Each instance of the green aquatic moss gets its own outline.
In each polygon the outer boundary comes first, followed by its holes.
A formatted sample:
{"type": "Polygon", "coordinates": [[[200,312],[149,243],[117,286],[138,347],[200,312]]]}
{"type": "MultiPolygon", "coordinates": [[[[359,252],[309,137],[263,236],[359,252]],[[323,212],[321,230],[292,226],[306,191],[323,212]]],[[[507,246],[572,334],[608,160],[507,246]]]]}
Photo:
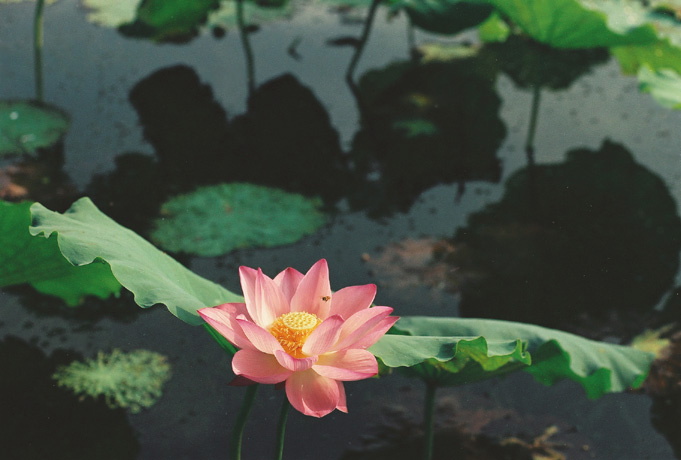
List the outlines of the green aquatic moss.
{"type": "Polygon", "coordinates": [[[100,351],[95,359],[83,361],[75,361],[68,365],[59,367],[52,377],[60,386],[69,388],[77,395],[84,397],[89,396],[95,398],[103,396],[108,406],[112,408],[126,408],[132,413],[138,413],[144,408],[148,408],[155,404],[162,394],[162,386],[169,380],[171,373],[171,367],[165,356],[151,351],[141,349],[125,353],[115,348],[109,355],[100,351]]]}
{"type": "Polygon", "coordinates": [[[316,232],[326,221],[325,215],[320,211],[321,201],[273,188],[244,183],[232,183],[200,188],[191,193],[174,197],[161,206],[161,217],[155,221],[156,227],[150,237],[163,248],[173,252],[182,252],[203,256],[219,256],[238,248],[257,247],[270,247],[294,243],[304,236],[316,232]]]}

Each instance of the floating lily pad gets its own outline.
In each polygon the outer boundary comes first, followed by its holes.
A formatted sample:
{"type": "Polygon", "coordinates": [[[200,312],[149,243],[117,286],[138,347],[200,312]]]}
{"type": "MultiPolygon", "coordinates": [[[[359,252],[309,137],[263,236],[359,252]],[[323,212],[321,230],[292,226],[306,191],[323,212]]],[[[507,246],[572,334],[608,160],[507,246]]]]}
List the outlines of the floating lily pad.
{"type": "Polygon", "coordinates": [[[316,232],[326,221],[325,215],[319,210],[321,203],[318,199],[312,199],[273,188],[243,183],[233,183],[199,188],[195,192],[173,198],[161,207],[161,218],[156,221],[156,230],[152,232],[152,239],[165,249],[174,252],[183,252],[204,256],[218,256],[239,248],[256,247],[269,247],[294,243],[304,236],[316,232]]]}
{"type": "Polygon", "coordinates": [[[670,69],[665,69],[654,71],[646,66],[642,66],[638,74],[639,82],[639,87],[642,92],[650,93],[654,99],[662,105],[669,108],[676,109],[681,109],[681,75],[670,69]]]}
{"type": "Polygon", "coordinates": [[[134,21],[138,6],[142,0],[118,0],[114,1],[106,0],[82,0],[83,5],[88,11],[87,16],[87,20],[101,26],[116,28],[121,25],[134,21]]]}
{"type": "Polygon", "coordinates": [[[48,147],[58,142],[67,131],[69,126],[69,117],[62,111],[55,107],[30,101],[16,100],[18,101],[0,101],[0,156],[10,154],[35,154],[38,149],[48,147]]]}

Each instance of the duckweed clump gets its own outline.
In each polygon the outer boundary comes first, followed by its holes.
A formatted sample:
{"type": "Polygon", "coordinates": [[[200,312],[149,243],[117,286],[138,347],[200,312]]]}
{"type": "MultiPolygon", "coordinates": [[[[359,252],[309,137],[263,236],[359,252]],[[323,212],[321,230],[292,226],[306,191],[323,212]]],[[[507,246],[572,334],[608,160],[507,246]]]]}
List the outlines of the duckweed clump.
{"type": "Polygon", "coordinates": [[[171,375],[171,367],[165,356],[151,351],[142,349],[125,353],[115,348],[109,355],[100,351],[95,359],[80,361],[75,361],[66,366],[59,367],[52,377],[62,387],[70,388],[74,393],[82,398],[89,396],[95,398],[103,396],[109,408],[124,408],[133,413],[138,413],[144,408],[148,408],[155,404],[162,394],[163,385],[168,381],[171,375]]]}

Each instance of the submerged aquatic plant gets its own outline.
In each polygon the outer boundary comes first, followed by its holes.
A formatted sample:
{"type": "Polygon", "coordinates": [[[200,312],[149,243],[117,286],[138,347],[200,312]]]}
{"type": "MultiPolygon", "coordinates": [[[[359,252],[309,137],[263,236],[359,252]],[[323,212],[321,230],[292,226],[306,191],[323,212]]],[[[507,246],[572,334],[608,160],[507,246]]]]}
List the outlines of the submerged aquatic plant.
{"type": "Polygon", "coordinates": [[[240,349],[234,356],[232,366],[235,373],[254,382],[272,384],[285,382],[287,398],[294,408],[306,415],[321,417],[337,409],[347,413],[345,393],[342,382],[364,379],[376,375],[378,371],[376,358],[366,348],[374,344],[399,318],[389,316],[393,308],[381,306],[370,308],[376,292],[376,285],[351,286],[332,293],[330,286],[327,262],[322,258],[305,275],[290,267],[271,279],[259,270],[246,267],[240,267],[240,278],[246,303],[229,303],[199,310],[199,314],[222,335],[240,349]]]}
{"type": "Polygon", "coordinates": [[[148,350],[140,349],[126,353],[115,348],[109,355],[100,351],[95,359],[83,361],[75,361],[68,365],[59,367],[52,378],[56,380],[59,386],[68,387],[76,394],[82,397],[89,396],[96,398],[103,395],[107,404],[110,408],[126,408],[132,413],[138,413],[144,408],[148,408],[155,404],[161,396],[163,384],[170,379],[171,367],[165,356],[148,350]]]}

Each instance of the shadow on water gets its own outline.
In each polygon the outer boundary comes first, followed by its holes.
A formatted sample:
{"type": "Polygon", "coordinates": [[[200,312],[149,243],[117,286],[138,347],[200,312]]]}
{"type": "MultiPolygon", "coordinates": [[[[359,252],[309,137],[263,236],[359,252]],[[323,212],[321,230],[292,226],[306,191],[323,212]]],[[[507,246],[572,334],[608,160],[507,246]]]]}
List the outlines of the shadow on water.
{"type": "Polygon", "coordinates": [[[358,88],[362,102],[361,127],[353,141],[351,156],[355,164],[359,185],[349,200],[356,209],[368,209],[371,215],[384,215],[396,211],[406,212],[422,192],[438,184],[460,183],[461,189],[467,180],[498,182],[501,175],[501,166],[497,152],[506,134],[506,129],[499,115],[501,100],[495,89],[495,76],[477,58],[458,62],[415,64],[411,62],[394,63],[385,68],[368,72],[361,77],[358,88]]]}
{"type": "MultiPolygon", "coordinates": [[[[437,267],[411,283],[444,288],[459,294],[461,315],[518,320],[573,330],[596,338],[629,337],[639,332],[642,325],[660,320],[650,318],[653,308],[674,285],[681,245],[681,223],[675,201],[658,175],[635,161],[624,146],[606,140],[598,151],[572,149],[563,163],[535,165],[534,136],[540,114],[540,92],[567,90],[575,81],[609,58],[604,50],[559,51],[513,35],[506,43],[483,45],[476,56],[444,62],[396,61],[364,72],[355,88],[361,122],[346,153],[323,100],[289,72],[256,86],[253,68],[248,74],[249,94],[244,114],[227,114],[198,70],[183,63],[154,70],[131,88],[128,95],[153,154],[142,154],[134,147],[115,157],[115,169],[91,177],[86,192],[104,212],[123,225],[146,235],[165,199],[203,185],[243,181],[321,197],[330,210],[345,198],[352,209],[376,218],[409,211],[424,193],[439,184],[458,184],[460,200],[468,183],[498,184],[502,177],[501,146],[512,134],[502,118],[499,76],[505,73],[518,88],[534,91],[526,143],[528,166],[509,176],[501,200],[461,219],[469,221],[450,238],[423,239],[401,247],[406,256],[437,267]]],[[[3,432],[2,444],[9,458],[49,458],[56,451],[64,458],[135,458],[140,449],[124,412],[107,408],[103,401],[79,400],[66,391],[57,389],[50,377],[57,365],[73,360],[75,353],[58,350],[48,357],[40,348],[6,335],[1,344],[3,405],[13,417],[12,428],[3,432]]],[[[64,144],[59,142],[54,153],[18,163],[0,172],[0,193],[18,193],[61,211],[79,194],[63,170],[64,144]]],[[[531,459],[527,446],[537,439],[527,435],[526,443],[504,444],[501,439],[517,432],[487,436],[463,431],[457,426],[444,426],[438,431],[436,458],[531,459]]],[[[681,406],[678,384],[680,338],[673,335],[671,357],[653,373],[657,387],[651,386],[653,423],[679,454],[676,425],[681,406]]],[[[390,413],[392,425],[376,429],[389,442],[348,451],[343,459],[419,458],[422,440],[419,423],[390,413]]],[[[128,294],[107,301],[87,300],[87,309],[69,309],[61,315],[85,325],[105,315],[125,322],[142,317],[128,294]]],[[[22,287],[7,289],[39,320],[67,307],[22,287]]],[[[190,411],[203,440],[205,420],[223,420],[232,407],[193,412],[193,403],[178,399],[176,412],[190,411]]],[[[167,38],[178,43],[193,38],[206,18],[202,9],[180,34],[167,38]]],[[[141,14],[125,32],[158,39],[167,32],[149,28],[141,14]]],[[[210,362],[202,382],[223,396],[223,377],[210,362]]],[[[306,257],[342,243],[324,241],[294,248],[306,257]]],[[[158,428],[150,428],[146,436],[150,451],[159,448],[158,428]]],[[[678,319],[678,287],[664,311],[678,319]]],[[[195,386],[195,369],[187,367],[182,385],[195,386]]],[[[371,222],[351,234],[359,240],[375,228],[371,222]]],[[[187,425],[169,426],[162,436],[172,438],[187,425]]],[[[225,444],[226,427],[213,428],[225,444]]],[[[346,420],[339,431],[356,433],[346,420]]],[[[249,256],[267,258],[272,255],[257,251],[249,256]]],[[[273,264],[290,264],[275,254],[273,264]]],[[[185,341],[184,331],[169,335],[185,341]]],[[[146,335],[130,325],[131,335],[146,335]]],[[[359,255],[364,247],[347,245],[359,255]]],[[[421,223],[418,231],[428,231],[428,225],[421,223]]],[[[240,253],[226,264],[240,261],[240,253]]],[[[351,60],[350,78],[357,63],[351,60]]],[[[416,271],[401,265],[410,276],[416,271]]],[[[335,430],[323,436],[340,436],[335,430]]]]}
{"type": "Polygon", "coordinates": [[[248,100],[247,112],[230,120],[224,110],[214,99],[211,88],[200,81],[194,70],[186,66],[179,65],[158,70],[138,83],[130,92],[130,101],[137,111],[146,138],[154,148],[155,158],[135,153],[126,153],[116,158],[116,171],[94,178],[87,190],[103,210],[119,222],[140,231],[145,231],[163,201],[171,195],[189,191],[201,185],[241,181],[278,187],[288,191],[321,196],[330,206],[338,199],[347,174],[337,132],[332,127],[327,112],[311,91],[290,74],[277,77],[258,87],[248,100]]]}
{"type": "Polygon", "coordinates": [[[139,450],[139,443],[123,409],[110,409],[102,399],[96,400],[89,398],[81,400],[68,390],[59,388],[51,377],[58,365],[64,365],[80,357],[70,351],[58,350],[48,357],[38,347],[8,335],[0,344],[0,365],[4,370],[0,385],[0,404],[8,421],[0,434],[3,458],[28,460],[51,458],[63,458],[89,460],[94,458],[116,460],[135,459],[139,450]]]}
{"type": "MultiPolygon", "coordinates": [[[[671,287],[678,268],[678,254],[681,249],[681,224],[675,202],[659,177],[634,161],[632,155],[621,145],[606,140],[597,152],[584,149],[569,151],[563,164],[537,166],[534,172],[536,181],[533,200],[527,200],[528,168],[516,172],[505,184],[505,194],[500,201],[470,216],[468,225],[457,231],[452,242],[456,249],[449,257],[449,263],[459,268],[452,280],[461,291],[461,312],[463,316],[508,319],[561,328],[576,323],[604,326],[612,319],[610,314],[649,313],[671,287]]],[[[639,323],[629,321],[625,336],[638,332],[639,323]]]]}

